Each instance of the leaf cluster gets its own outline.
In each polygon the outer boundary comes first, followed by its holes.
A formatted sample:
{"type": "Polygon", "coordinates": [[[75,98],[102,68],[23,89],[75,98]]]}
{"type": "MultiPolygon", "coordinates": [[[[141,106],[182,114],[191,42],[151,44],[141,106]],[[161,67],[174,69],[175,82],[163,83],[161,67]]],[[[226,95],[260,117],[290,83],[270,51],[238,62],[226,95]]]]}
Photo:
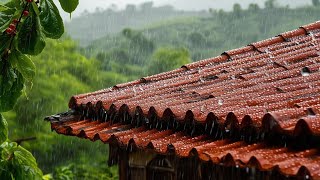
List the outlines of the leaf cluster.
{"type": "MultiPolygon", "coordinates": [[[[12,109],[24,90],[27,82],[31,85],[36,72],[36,67],[34,63],[31,59],[31,56],[40,54],[46,46],[45,38],[58,39],[64,34],[64,25],[58,9],[52,0],[29,1],[25,0],[11,0],[0,4],[0,112],[6,112],[12,109]]],[[[35,159],[31,153],[16,143],[8,141],[8,129],[7,122],[0,113],[0,179],[42,179],[42,172],[38,167],[35,159]]],[[[65,11],[70,13],[75,10],[78,4],[78,0],[60,0],[60,4],[65,11]]]]}

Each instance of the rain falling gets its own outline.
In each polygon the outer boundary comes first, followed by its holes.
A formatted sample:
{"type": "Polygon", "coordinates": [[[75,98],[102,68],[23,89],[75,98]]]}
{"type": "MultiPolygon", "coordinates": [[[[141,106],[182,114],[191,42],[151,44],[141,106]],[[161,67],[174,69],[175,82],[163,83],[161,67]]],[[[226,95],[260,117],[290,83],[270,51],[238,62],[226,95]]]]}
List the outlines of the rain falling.
{"type": "Polygon", "coordinates": [[[241,0],[219,1],[205,0],[201,1],[183,0],[122,0],[70,0],[70,4],[63,4],[63,0],[0,0],[0,53],[0,66],[3,70],[0,76],[0,149],[5,163],[0,164],[0,179],[135,179],[315,179],[320,178],[319,158],[320,110],[320,80],[320,25],[319,20],[320,0],[241,0]],[[19,170],[7,170],[20,163],[19,170]]]}

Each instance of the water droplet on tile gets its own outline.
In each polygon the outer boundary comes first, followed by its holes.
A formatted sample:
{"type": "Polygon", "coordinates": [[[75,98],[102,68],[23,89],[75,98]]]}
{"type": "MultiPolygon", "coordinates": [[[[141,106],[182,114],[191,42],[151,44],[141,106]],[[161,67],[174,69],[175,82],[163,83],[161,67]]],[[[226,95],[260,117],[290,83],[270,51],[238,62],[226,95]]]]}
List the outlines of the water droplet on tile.
{"type": "Polygon", "coordinates": [[[221,99],[218,100],[218,105],[222,106],[223,104],[223,100],[221,99]]]}
{"type": "Polygon", "coordinates": [[[204,113],[206,109],[205,105],[201,106],[200,112],[201,111],[203,113],[204,113]]]}
{"type": "Polygon", "coordinates": [[[301,75],[304,76],[309,76],[310,74],[311,73],[309,68],[307,67],[305,67],[301,69],[301,75]]]}
{"type": "Polygon", "coordinates": [[[309,32],[309,36],[311,36],[313,42],[314,41],[316,40],[314,35],[313,32],[309,32]]]}
{"type": "Polygon", "coordinates": [[[134,86],[132,89],[134,93],[134,95],[135,97],[137,92],[134,86]]]}

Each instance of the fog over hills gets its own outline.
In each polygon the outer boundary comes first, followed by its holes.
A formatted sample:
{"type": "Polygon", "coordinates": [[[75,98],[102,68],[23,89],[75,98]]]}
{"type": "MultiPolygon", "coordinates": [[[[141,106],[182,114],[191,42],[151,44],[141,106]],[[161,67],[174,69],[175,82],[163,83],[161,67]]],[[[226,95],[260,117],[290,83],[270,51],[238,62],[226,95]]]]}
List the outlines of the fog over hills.
{"type": "MultiPolygon", "coordinates": [[[[172,5],[175,9],[191,11],[189,10],[207,10],[210,8],[214,9],[218,9],[231,10],[233,6],[233,4],[238,3],[245,9],[250,3],[255,3],[262,7],[265,1],[266,0],[80,0],[79,6],[73,14],[74,17],[82,14],[85,10],[89,12],[94,12],[98,8],[102,9],[106,9],[111,7],[114,10],[118,10],[123,9],[129,4],[133,4],[138,5],[145,2],[152,1],[154,4],[154,6],[172,5]]],[[[292,8],[300,6],[309,5],[311,4],[311,0],[276,0],[276,4],[283,6],[288,5],[292,8]]],[[[65,13],[62,13],[65,20],[69,20],[69,15],[65,13]]],[[[58,0],[53,1],[58,2],[58,0]]]]}
{"type": "MultiPolygon", "coordinates": [[[[210,8],[217,9],[231,10],[233,6],[233,4],[238,3],[244,8],[249,7],[247,6],[251,3],[255,3],[260,5],[258,6],[263,6],[265,1],[261,0],[227,0],[223,1],[219,0],[196,0],[198,1],[192,0],[177,0],[171,1],[173,0],[166,0],[168,1],[162,4],[166,4],[165,3],[172,5],[176,8],[178,9],[189,10],[201,10],[210,8]]],[[[289,7],[294,8],[294,7],[306,5],[311,4],[311,0],[276,0],[276,4],[283,6],[289,5],[289,7]]]]}
{"type": "MultiPolygon", "coordinates": [[[[239,3],[244,10],[252,3],[258,4],[262,9],[264,6],[265,0],[196,0],[115,0],[80,0],[79,6],[73,14],[71,21],[69,14],[63,14],[66,21],[66,31],[72,38],[80,42],[83,47],[89,44],[94,40],[110,34],[114,34],[119,32],[125,28],[142,29],[147,25],[180,18],[201,17],[205,17],[210,16],[209,9],[222,9],[226,11],[232,11],[234,3],[239,3]]],[[[311,0],[275,0],[274,4],[278,7],[288,6],[291,8],[302,6],[306,6],[311,4],[311,0]]]]}

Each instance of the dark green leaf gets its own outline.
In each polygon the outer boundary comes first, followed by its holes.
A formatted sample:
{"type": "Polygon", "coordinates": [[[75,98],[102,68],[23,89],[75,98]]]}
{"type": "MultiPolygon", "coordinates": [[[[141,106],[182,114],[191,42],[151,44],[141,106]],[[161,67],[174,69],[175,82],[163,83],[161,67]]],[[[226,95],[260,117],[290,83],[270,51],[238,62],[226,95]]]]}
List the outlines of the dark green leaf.
{"type": "Polygon", "coordinates": [[[31,81],[35,75],[36,68],[34,64],[31,59],[27,56],[23,54],[19,51],[15,49],[14,49],[9,56],[9,61],[15,69],[16,68],[21,73],[23,77],[29,81],[31,81]]]}
{"type": "Polygon", "coordinates": [[[38,7],[35,1],[34,0],[31,4],[36,15],[39,16],[40,12],[38,7]]]}
{"type": "Polygon", "coordinates": [[[3,116],[2,115],[1,113],[0,115],[0,142],[1,144],[7,140],[8,136],[8,126],[7,122],[3,116]]]}
{"type": "Polygon", "coordinates": [[[62,19],[57,8],[52,0],[42,0],[40,4],[41,10],[42,10],[39,17],[40,17],[40,22],[43,28],[43,31],[47,38],[57,39],[61,37],[64,32],[64,27],[62,19]]]}
{"type": "Polygon", "coordinates": [[[0,67],[2,67],[6,66],[2,72],[0,76],[0,112],[5,112],[11,110],[15,104],[17,100],[21,95],[24,87],[24,79],[21,74],[17,71],[13,70],[12,66],[4,65],[4,61],[0,61],[0,67]]]}
{"type": "Polygon", "coordinates": [[[4,52],[6,48],[8,48],[10,41],[11,37],[5,33],[1,33],[3,34],[0,34],[0,54],[1,56],[4,52]]]}
{"type": "Polygon", "coordinates": [[[13,19],[18,17],[19,15],[19,10],[21,6],[20,7],[20,2],[17,0],[12,0],[14,1],[9,1],[9,2],[3,5],[2,4],[2,9],[4,9],[0,11],[0,33],[4,32],[8,27],[10,23],[11,23],[13,19]]]}
{"type": "Polygon", "coordinates": [[[17,77],[13,69],[8,61],[0,59],[0,67],[1,71],[0,78],[0,98],[3,95],[12,88],[13,84],[15,81],[17,77]]]}
{"type": "Polygon", "coordinates": [[[13,157],[13,152],[17,145],[16,143],[5,142],[0,145],[1,158],[0,165],[0,179],[13,179],[13,172],[11,171],[10,170],[14,169],[13,168],[10,163],[13,157]]]}
{"type": "Polygon", "coordinates": [[[41,31],[41,27],[40,25],[39,18],[32,13],[23,23],[17,39],[18,48],[23,54],[36,55],[40,54],[44,48],[45,47],[45,43],[43,35],[41,31]]]}
{"type": "Polygon", "coordinates": [[[59,0],[60,3],[63,10],[66,12],[70,13],[74,11],[78,5],[79,4],[79,0],[59,0]]]}

